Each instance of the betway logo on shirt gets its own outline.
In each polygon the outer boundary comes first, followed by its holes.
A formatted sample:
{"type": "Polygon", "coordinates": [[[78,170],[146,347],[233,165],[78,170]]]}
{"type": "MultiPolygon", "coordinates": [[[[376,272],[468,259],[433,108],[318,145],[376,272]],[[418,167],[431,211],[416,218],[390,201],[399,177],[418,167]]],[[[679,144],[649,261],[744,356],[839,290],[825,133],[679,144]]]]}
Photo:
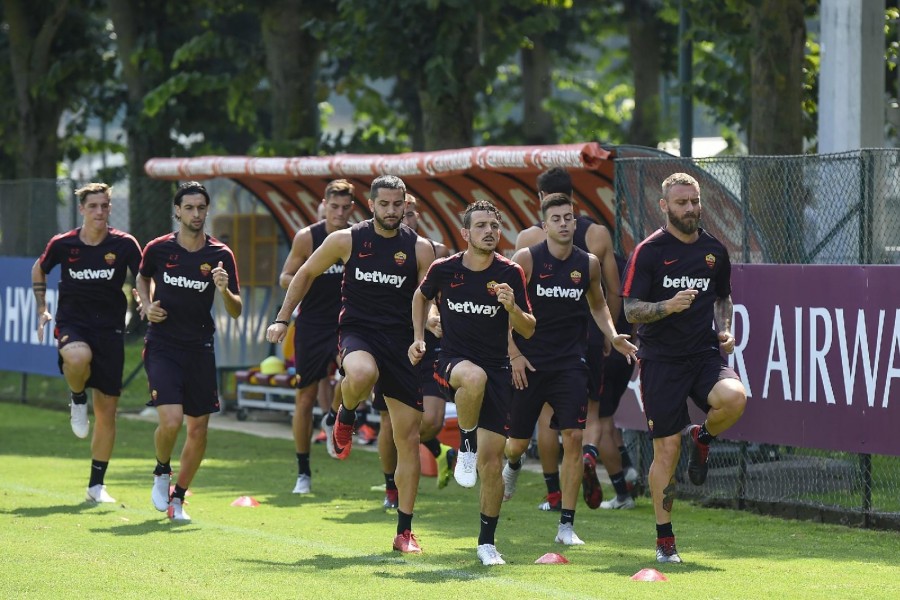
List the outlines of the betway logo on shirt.
{"type": "Polygon", "coordinates": [[[183,276],[170,276],[167,272],[163,272],[164,278],[164,283],[177,287],[192,289],[202,292],[208,287],[209,283],[208,281],[193,280],[183,276]]]}
{"type": "Polygon", "coordinates": [[[69,275],[72,279],[83,280],[112,280],[114,275],[114,269],[88,269],[76,270],[69,268],[69,275]]]}
{"type": "Polygon", "coordinates": [[[668,276],[664,276],[663,287],[667,288],[684,289],[694,289],[702,291],[706,291],[708,288],[711,280],[708,278],[693,278],[686,276],[672,278],[668,276]]]}
{"type": "Polygon", "coordinates": [[[328,268],[323,274],[327,275],[336,274],[344,274],[344,263],[339,263],[341,264],[336,263],[328,268]]]}
{"type": "Polygon", "coordinates": [[[492,317],[496,316],[500,308],[499,304],[495,305],[477,304],[471,301],[459,302],[455,302],[448,300],[447,303],[447,307],[454,312],[472,314],[483,314],[492,317]]]}
{"type": "Polygon", "coordinates": [[[566,288],[559,286],[543,286],[537,283],[537,296],[542,297],[567,298],[571,298],[577,301],[582,297],[584,290],[575,288],[566,288]]]}
{"type": "Polygon", "coordinates": [[[378,271],[363,271],[356,267],[355,272],[355,279],[359,281],[391,285],[399,289],[403,284],[407,277],[394,274],[388,274],[378,271]]]}

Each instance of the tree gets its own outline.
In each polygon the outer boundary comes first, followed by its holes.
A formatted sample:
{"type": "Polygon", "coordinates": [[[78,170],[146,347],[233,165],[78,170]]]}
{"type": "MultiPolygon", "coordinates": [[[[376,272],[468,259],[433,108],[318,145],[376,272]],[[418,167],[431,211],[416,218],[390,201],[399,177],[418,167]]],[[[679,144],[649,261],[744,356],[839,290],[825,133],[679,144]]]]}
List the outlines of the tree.
{"type": "Polygon", "coordinates": [[[56,2],[40,1],[3,0],[3,15],[7,33],[4,49],[8,62],[2,78],[10,82],[14,103],[2,103],[14,127],[5,124],[2,129],[3,148],[12,166],[4,168],[4,175],[26,180],[45,179],[45,184],[32,183],[29,189],[38,191],[29,197],[18,197],[15,202],[3,202],[0,217],[5,226],[0,251],[18,254],[34,254],[40,252],[47,238],[56,232],[56,220],[45,217],[55,213],[58,200],[56,185],[57,166],[65,149],[76,154],[80,151],[70,140],[61,141],[57,131],[64,111],[90,113],[95,111],[88,100],[110,72],[102,57],[102,49],[108,41],[95,2],[62,0],[56,2]],[[42,218],[28,218],[29,213],[42,218]]]}

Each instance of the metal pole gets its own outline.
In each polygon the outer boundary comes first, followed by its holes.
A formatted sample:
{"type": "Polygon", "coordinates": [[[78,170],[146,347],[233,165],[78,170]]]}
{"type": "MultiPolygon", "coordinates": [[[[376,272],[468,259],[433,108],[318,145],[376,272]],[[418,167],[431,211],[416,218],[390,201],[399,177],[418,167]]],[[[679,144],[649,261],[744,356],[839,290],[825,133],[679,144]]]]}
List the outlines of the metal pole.
{"type": "Polygon", "coordinates": [[[867,528],[870,524],[870,520],[872,508],[872,463],[871,454],[860,454],[860,473],[862,480],[862,508],[864,523],[867,528]]]}
{"type": "Polygon", "coordinates": [[[680,111],[680,156],[687,157],[692,157],[693,121],[692,58],[693,48],[689,33],[691,25],[685,1],[681,0],[679,14],[679,79],[681,92],[680,111]]]}

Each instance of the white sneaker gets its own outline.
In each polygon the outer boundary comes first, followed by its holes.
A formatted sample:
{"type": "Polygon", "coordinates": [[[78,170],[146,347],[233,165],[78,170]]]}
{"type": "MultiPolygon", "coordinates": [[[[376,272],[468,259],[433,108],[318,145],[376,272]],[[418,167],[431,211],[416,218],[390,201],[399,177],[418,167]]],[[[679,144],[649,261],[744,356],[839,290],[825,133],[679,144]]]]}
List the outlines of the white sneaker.
{"type": "Polygon", "coordinates": [[[501,555],[493,544],[482,544],[477,547],[477,557],[481,560],[483,565],[488,566],[499,565],[506,564],[501,555]]]}
{"type": "Polygon", "coordinates": [[[311,476],[304,474],[300,474],[297,478],[296,484],[293,490],[292,494],[309,494],[311,491],[311,476]]]}
{"type": "Polygon", "coordinates": [[[326,434],[326,448],[329,455],[333,458],[337,458],[337,454],[334,448],[334,444],[332,435],[333,425],[327,425],[323,419],[322,424],[322,429],[326,434]]]}
{"type": "Polygon", "coordinates": [[[627,484],[634,485],[638,481],[639,475],[636,469],[632,466],[633,467],[628,467],[625,471],[624,477],[627,484]]]}
{"type": "Polygon", "coordinates": [[[635,502],[632,497],[628,496],[623,500],[619,500],[617,496],[609,500],[601,502],[600,507],[602,509],[631,509],[635,508],[635,502]]]}
{"type": "Polygon", "coordinates": [[[171,474],[165,474],[161,475],[154,475],[154,481],[151,494],[152,503],[157,511],[164,512],[169,508],[169,495],[171,474]]]}
{"type": "Polygon", "coordinates": [[[106,486],[102,484],[97,484],[86,489],[86,501],[98,503],[113,503],[117,501],[112,497],[106,492],[106,486]]]}
{"type": "Polygon", "coordinates": [[[565,524],[559,524],[558,531],[555,542],[569,546],[576,545],[584,545],[584,542],[574,533],[573,526],[570,522],[565,524]]]}
{"type": "Polygon", "coordinates": [[[461,452],[458,453],[456,465],[454,471],[454,478],[460,486],[468,488],[474,487],[477,481],[477,452],[461,452]]]}
{"type": "Polygon", "coordinates": [[[503,468],[502,475],[504,486],[504,490],[503,501],[505,502],[511,499],[515,492],[517,487],[517,480],[522,468],[516,470],[512,469],[507,461],[503,468]]]}
{"type": "Polygon", "coordinates": [[[178,521],[187,522],[191,521],[190,516],[184,511],[182,498],[172,498],[167,511],[169,518],[174,521],[178,521]]]}
{"type": "Polygon", "coordinates": [[[76,404],[70,401],[70,421],[72,430],[76,437],[83,439],[87,437],[89,433],[90,425],[87,413],[87,404],[76,404]]]}

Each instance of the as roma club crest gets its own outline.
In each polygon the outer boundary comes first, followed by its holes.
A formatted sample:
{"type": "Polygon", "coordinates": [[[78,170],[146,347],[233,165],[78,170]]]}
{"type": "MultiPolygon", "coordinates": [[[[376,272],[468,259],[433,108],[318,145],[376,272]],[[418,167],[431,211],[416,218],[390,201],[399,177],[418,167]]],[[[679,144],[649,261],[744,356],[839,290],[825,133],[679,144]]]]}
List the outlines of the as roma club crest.
{"type": "Polygon", "coordinates": [[[207,263],[202,263],[199,268],[201,272],[201,273],[204,277],[208,276],[211,271],[211,265],[207,263]]]}
{"type": "Polygon", "coordinates": [[[496,286],[498,285],[496,281],[491,281],[486,284],[487,289],[487,292],[492,296],[496,296],[496,286]]]}
{"type": "Polygon", "coordinates": [[[406,261],[407,259],[407,255],[403,252],[402,251],[394,254],[394,258],[395,262],[398,266],[402,266],[406,261]]]}
{"type": "Polygon", "coordinates": [[[712,253],[705,255],[705,261],[707,265],[710,269],[714,268],[716,261],[716,257],[712,253]]]}
{"type": "Polygon", "coordinates": [[[570,275],[571,279],[575,285],[580,284],[580,283],[582,279],[582,275],[579,271],[575,270],[570,273],[570,275]]]}
{"type": "Polygon", "coordinates": [[[115,253],[109,252],[104,255],[104,259],[107,264],[111,266],[115,264],[116,255],[115,253]]]}

